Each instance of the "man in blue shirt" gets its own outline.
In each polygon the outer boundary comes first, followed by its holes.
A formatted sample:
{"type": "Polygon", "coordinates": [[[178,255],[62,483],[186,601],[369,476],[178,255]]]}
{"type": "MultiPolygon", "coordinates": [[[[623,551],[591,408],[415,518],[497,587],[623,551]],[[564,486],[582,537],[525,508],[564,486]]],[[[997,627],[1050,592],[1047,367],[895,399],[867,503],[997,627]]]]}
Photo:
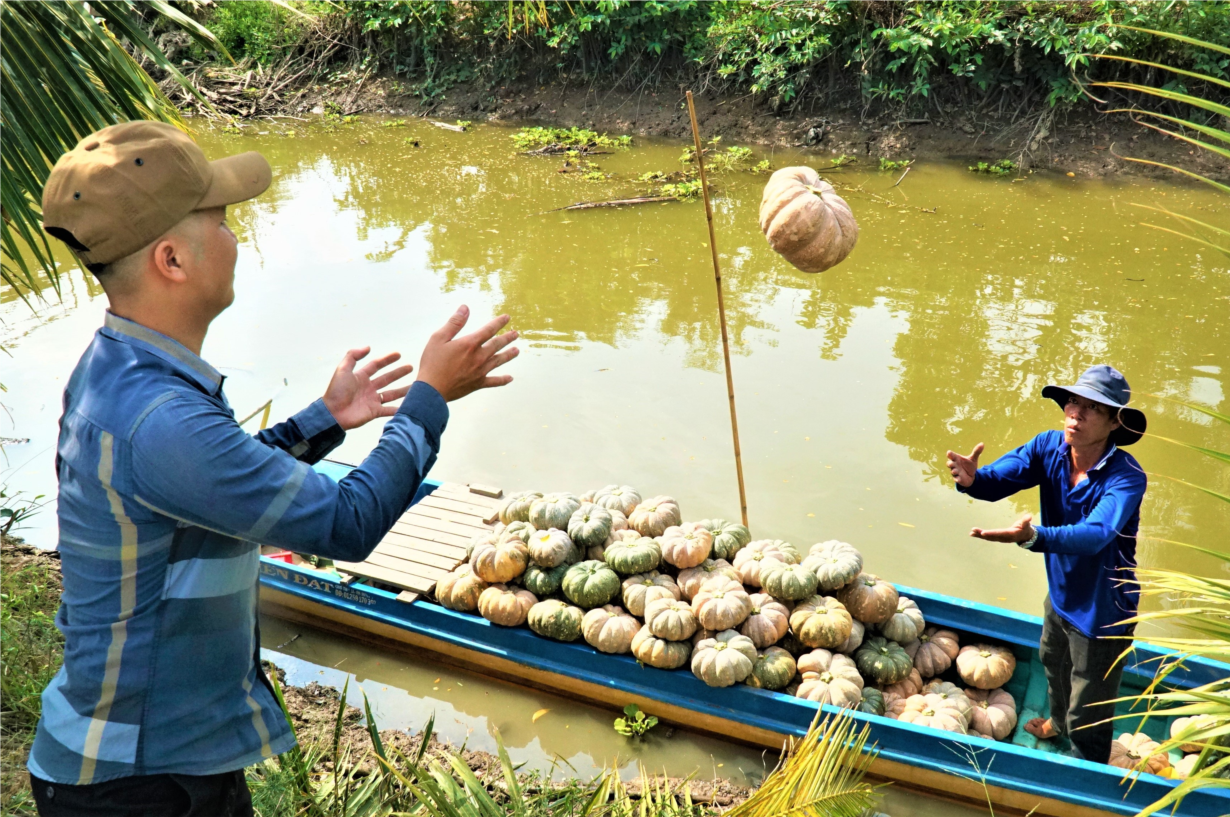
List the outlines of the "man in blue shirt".
{"type": "Polygon", "coordinates": [[[232,302],[237,240],[225,223],[225,207],[259,195],[271,182],[270,165],[256,152],[209,162],[190,137],[165,123],[129,122],[93,133],[56,162],[43,194],[44,225],[100,280],[110,304],[105,321],[67,382],[57,452],[59,540],[64,589],[56,623],[65,635],[63,666],[42,694],[42,714],[28,763],[34,797],[42,815],[239,816],[253,813],[242,769],[291,748],[294,738],[260,666],[257,620],[259,547],[262,543],[354,562],[365,559],[407,507],[438,454],[450,400],[512,380],[492,371],[517,355],[503,315],[472,334],[457,337],[469,314],[464,306],[427,342],[413,385],[394,385],[412,371],[395,353],[358,366],[370,349],[351,350],[336,370],[323,397],[285,422],[251,437],[240,428],[222,390],[223,376],[200,356],[208,326],[232,302]],[[310,468],[343,440],[344,432],[378,418],[388,418],[378,445],[355,471],[337,483],[310,468]]]}
{"type": "Polygon", "coordinates": [[[1047,677],[1051,718],[1034,718],[1024,727],[1039,739],[1068,738],[1075,757],[1107,763],[1114,723],[1099,723],[1114,715],[1114,705],[1104,703],[1117,697],[1123,665],[1115,661],[1129,642],[1108,636],[1131,636],[1134,627],[1120,623],[1137,611],[1137,591],[1128,583],[1135,579],[1135,543],[1147,477],[1135,459],[1121,448],[1140,440],[1147,426],[1144,413],[1128,407],[1131,391],[1123,375],[1108,365],[1086,369],[1074,386],[1046,386],[1041,395],[1054,400],[1064,411],[1064,431],[1046,431],[987,466],[977,467],[983,446],[980,442],[968,457],[947,451],[947,464],[960,491],[980,500],[997,501],[1034,486],[1040,487],[1042,525],[1034,525],[1028,513],[1007,529],[972,529],[971,536],[990,541],[1015,543],[1032,552],[1045,554],[1049,593],[1045,603],[1040,655],[1047,677]]]}

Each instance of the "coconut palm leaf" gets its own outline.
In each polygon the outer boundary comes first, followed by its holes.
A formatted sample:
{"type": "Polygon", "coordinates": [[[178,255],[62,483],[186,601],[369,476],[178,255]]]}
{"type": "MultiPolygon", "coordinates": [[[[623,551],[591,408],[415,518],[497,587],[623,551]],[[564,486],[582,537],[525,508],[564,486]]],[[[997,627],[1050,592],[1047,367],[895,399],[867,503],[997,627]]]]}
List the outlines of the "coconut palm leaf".
{"type": "MultiPolygon", "coordinates": [[[[0,278],[25,298],[27,290],[42,298],[39,271],[58,295],[58,269],[49,243],[42,230],[40,202],[43,188],[55,160],[89,133],[112,124],[133,119],[155,119],[185,127],[174,107],[118,39],[125,39],[133,50],[149,58],[196,95],[197,91],[148,36],[136,18],[137,3],[132,0],[104,0],[100,2],[17,2],[1,0],[0,21],[5,46],[0,55],[0,205],[2,216],[0,278]]],[[[172,23],[208,47],[226,53],[210,32],[164,0],[153,0],[139,5],[172,23]]]]}

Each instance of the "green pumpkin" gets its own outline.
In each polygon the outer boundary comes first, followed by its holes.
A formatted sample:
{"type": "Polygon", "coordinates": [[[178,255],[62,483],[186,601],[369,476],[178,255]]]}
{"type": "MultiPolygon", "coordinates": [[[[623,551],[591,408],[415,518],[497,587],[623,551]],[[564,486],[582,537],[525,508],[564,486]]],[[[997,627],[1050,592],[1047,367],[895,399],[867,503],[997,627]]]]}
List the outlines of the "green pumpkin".
{"type": "Polygon", "coordinates": [[[750,532],[746,527],[740,524],[728,522],[722,519],[702,520],[699,524],[713,533],[714,537],[712,558],[731,560],[737,552],[748,544],[751,540],[750,532]]]}
{"type": "Polygon", "coordinates": [[[885,711],[885,703],[882,691],[870,686],[865,686],[862,693],[862,698],[856,709],[861,712],[869,714],[880,715],[884,715],[885,711]]]}
{"type": "Polygon", "coordinates": [[[608,603],[619,595],[621,588],[620,578],[606,563],[598,561],[583,561],[569,567],[564,576],[561,586],[565,596],[576,605],[586,609],[599,607],[608,603]]]}
{"type": "Polygon", "coordinates": [[[527,522],[521,521],[515,521],[506,525],[499,535],[499,539],[504,540],[515,538],[528,545],[530,537],[538,530],[527,522]]]}
{"type": "Polygon", "coordinates": [[[613,517],[609,511],[595,504],[584,504],[572,514],[567,525],[567,534],[578,547],[587,548],[603,544],[612,531],[613,517]]]}
{"type": "Polygon", "coordinates": [[[579,498],[569,493],[550,493],[534,501],[530,508],[528,521],[539,530],[546,530],[552,528],[566,531],[571,516],[582,504],[579,498]]]}
{"type": "Polygon", "coordinates": [[[550,568],[544,568],[534,564],[529,565],[522,577],[522,584],[525,588],[540,598],[555,593],[560,589],[564,577],[571,564],[566,563],[550,568]]]}
{"type": "Polygon", "coordinates": [[[642,537],[635,539],[626,539],[614,541],[605,548],[604,560],[617,572],[623,575],[634,575],[648,572],[657,568],[661,560],[661,549],[657,542],[650,538],[642,537]]]}
{"type": "Polygon", "coordinates": [[[817,575],[819,589],[824,592],[830,592],[843,588],[852,581],[862,572],[863,560],[859,551],[849,544],[834,539],[812,545],[807,556],[803,561],[804,566],[817,575]]]}
{"type": "Polygon", "coordinates": [[[581,634],[581,626],[584,614],[580,609],[557,599],[550,599],[536,603],[530,608],[527,619],[529,627],[538,635],[560,641],[569,642],[577,640],[581,634]]]}
{"type": "Polygon", "coordinates": [[[499,520],[508,526],[517,521],[528,522],[532,503],[543,496],[542,492],[525,491],[511,494],[499,510],[499,520]]]}
{"type": "Polygon", "coordinates": [[[908,677],[913,667],[913,663],[908,653],[897,643],[879,636],[873,636],[866,639],[862,645],[855,651],[854,658],[859,671],[878,685],[884,686],[896,683],[908,677]]]}
{"type": "Polygon", "coordinates": [[[760,576],[763,591],[776,598],[797,601],[809,598],[816,592],[817,579],[814,573],[801,565],[778,564],[762,570],[760,576]]]}
{"type": "Polygon", "coordinates": [[[771,690],[782,690],[793,680],[797,672],[795,659],[786,649],[773,646],[757,653],[757,658],[753,665],[752,673],[745,681],[746,685],[771,690]]]}

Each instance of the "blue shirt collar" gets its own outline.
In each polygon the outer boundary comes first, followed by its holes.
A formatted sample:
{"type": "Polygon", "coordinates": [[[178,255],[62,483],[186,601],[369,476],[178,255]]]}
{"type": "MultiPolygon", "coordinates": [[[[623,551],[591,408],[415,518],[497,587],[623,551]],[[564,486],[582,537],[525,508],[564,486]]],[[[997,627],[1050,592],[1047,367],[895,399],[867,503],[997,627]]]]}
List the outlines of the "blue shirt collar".
{"type": "Polygon", "coordinates": [[[105,315],[104,325],[100,332],[112,339],[139,347],[170,363],[175,369],[187,375],[211,395],[216,394],[222,385],[223,377],[216,369],[177,341],[140,324],[118,316],[108,310],[105,315]]]}
{"type": "MultiPolygon", "coordinates": [[[[1097,464],[1088,470],[1089,472],[1101,470],[1111,457],[1117,450],[1117,446],[1112,442],[1097,464]]],[[[1059,450],[1066,462],[1068,459],[1068,453],[1071,447],[1061,436],[1059,446],[1059,450]]]]}

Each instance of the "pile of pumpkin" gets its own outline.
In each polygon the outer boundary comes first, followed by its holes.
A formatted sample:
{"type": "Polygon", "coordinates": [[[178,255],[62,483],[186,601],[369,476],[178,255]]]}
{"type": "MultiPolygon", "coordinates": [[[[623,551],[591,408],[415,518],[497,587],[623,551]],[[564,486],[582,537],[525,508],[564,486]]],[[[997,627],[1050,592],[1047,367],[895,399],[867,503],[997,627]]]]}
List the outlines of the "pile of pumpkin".
{"type": "Polygon", "coordinates": [[[439,581],[434,594],[441,605],[457,611],[475,611],[494,624],[511,627],[526,625],[541,636],[567,642],[582,639],[603,653],[630,653],[644,665],[671,670],[687,665],[702,682],[718,688],[740,683],[958,733],[973,733],[998,740],[1008,738],[1017,723],[1016,700],[1001,687],[1012,677],[1016,661],[1009,648],[983,643],[960,645],[956,632],[927,625],[918,606],[887,582],[863,570],[863,557],[852,545],[833,540],[813,545],[805,555],[781,540],[753,540],[746,526],[715,519],[684,523],[676,500],[662,495],[645,500],[630,486],[610,486],[584,494],[523,492],[510,496],[500,510],[500,526],[472,541],[467,562],[439,581]],[[963,686],[939,678],[953,667],[963,686]]]}

